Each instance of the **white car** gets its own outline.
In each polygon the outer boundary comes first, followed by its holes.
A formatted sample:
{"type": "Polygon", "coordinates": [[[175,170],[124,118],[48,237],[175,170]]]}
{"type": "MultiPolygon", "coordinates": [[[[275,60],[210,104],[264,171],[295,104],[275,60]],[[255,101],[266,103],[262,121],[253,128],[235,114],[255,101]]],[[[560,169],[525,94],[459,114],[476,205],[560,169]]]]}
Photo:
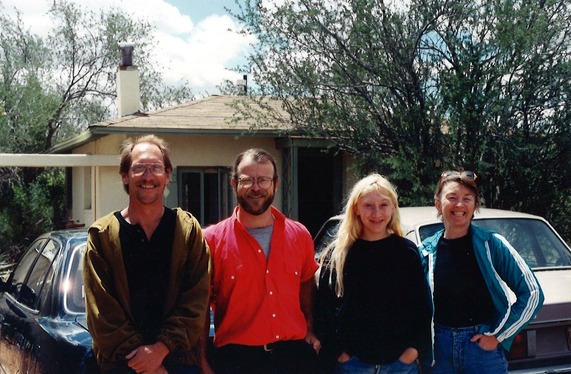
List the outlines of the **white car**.
{"type": "MultiPolygon", "coordinates": [[[[571,248],[544,218],[535,215],[503,210],[481,208],[476,213],[473,223],[500,233],[508,240],[533,269],[542,287],[545,297],[544,305],[536,317],[515,339],[508,357],[510,373],[524,374],[539,373],[571,373],[571,248]]],[[[435,207],[405,207],[400,209],[402,227],[405,236],[417,244],[432,235],[443,227],[435,207]]],[[[314,239],[317,257],[332,239],[341,216],[335,216],[326,221],[314,239]]]]}

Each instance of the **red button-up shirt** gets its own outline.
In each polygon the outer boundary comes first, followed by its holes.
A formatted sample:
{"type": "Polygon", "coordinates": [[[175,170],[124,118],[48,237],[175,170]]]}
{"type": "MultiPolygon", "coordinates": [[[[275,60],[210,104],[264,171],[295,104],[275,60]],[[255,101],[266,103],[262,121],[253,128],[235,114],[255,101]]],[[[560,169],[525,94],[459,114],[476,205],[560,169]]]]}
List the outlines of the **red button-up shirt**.
{"type": "Polygon", "coordinates": [[[236,344],[257,346],[281,340],[303,339],[307,332],[307,323],[300,306],[300,284],[313,278],[318,265],[314,258],[313,241],[307,229],[300,223],[287,218],[273,206],[272,211],[275,218],[270,247],[270,254],[267,260],[261,246],[237,219],[238,206],[232,216],[221,222],[204,230],[204,235],[210,247],[213,267],[212,284],[212,307],[214,314],[215,332],[214,343],[217,348],[227,344],[236,344]]]}

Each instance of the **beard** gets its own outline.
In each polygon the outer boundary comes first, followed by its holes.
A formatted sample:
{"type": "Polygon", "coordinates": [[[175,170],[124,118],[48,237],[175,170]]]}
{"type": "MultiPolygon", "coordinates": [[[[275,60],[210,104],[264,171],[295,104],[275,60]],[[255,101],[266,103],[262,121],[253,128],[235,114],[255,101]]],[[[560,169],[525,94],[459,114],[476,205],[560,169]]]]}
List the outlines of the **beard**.
{"type": "Polygon", "coordinates": [[[249,200],[247,197],[248,194],[244,195],[237,195],[237,200],[239,205],[243,210],[252,215],[257,216],[262,214],[267,211],[272,204],[274,200],[274,195],[273,193],[270,195],[265,192],[262,194],[257,194],[253,196],[255,197],[260,196],[265,194],[265,199],[257,199],[253,201],[249,200]]]}

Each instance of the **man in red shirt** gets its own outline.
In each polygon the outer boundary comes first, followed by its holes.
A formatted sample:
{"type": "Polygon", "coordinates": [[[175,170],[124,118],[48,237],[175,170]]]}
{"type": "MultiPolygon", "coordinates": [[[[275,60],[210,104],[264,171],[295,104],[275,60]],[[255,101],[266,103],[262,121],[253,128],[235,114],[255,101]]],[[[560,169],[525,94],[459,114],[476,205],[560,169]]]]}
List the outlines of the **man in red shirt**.
{"type": "MultiPolygon", "coordinates": [[[[211,249],[212,265],[212,306],[215,327],[213,364],[216,374],[235,373],[313,373],[317,354],[320,344],[312,331],[312,302],[315,285],[314,274],[318,267],[314,257],[313,241],[307,229],[300,223],[287,218],[272,205],[279,182],[275,160],[271,154],[261,149],[250,149],[238,155],[235,161],[231,183],[239,203],[232,216],[204,230],[205,237],[211,249]]],[[[210,368],[205,361],[202,370],[209,372],[210,368]]]]}

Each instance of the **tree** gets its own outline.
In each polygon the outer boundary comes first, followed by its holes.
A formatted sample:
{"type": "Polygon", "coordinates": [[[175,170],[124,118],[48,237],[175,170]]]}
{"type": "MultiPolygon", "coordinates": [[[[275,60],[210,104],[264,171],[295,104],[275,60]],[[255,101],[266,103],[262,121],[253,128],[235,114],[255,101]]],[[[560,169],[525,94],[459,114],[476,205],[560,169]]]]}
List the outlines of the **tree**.
{"type": "MultiPolygon", "coordinates": [[[[13,18],[0,11],[0,138],[0,152],[13,153],[40,153],[46,151],[58,141],[79,133],[89,125],[115,116],[116,68],[120,61],[119,42],[129,41],[135,44],[134,62],[139,68],[142,111],[146,111],[193,100],[193,94],[186,80],[176,86],[166,86],[159,66],[152,61],[152,49],[157,45],[151,25],[145,21],[135,19],[116,9],[97,12],[84,11],[72,3],[64,0],[55,2],[50,11],[54,26],[43,35],[34,35],[26,28],[18,12],[13,18]]],[[[63,177],[64,169],[4,168],[0,170],[0,236],[6,239],[5,246],[20,246],[39,233],[65,224],[63,177]],[[30,206],[35,206],[34,212],[30,211],[30,206]]]]}
{"type": "Polygon", "coordinates": [[[152,61],[152,49],[157,44],[153,34],[153,28],[148,22],[134,19],[116,9],[97,12],[80,10],[76,4],[65,1],[57,1],[50,10],[54,27],[44,36],[32,35],[25,27],[19,15],[14,20],[4,14],[0,15],[0,60],[2,68],[2,82],[0,86],[0,98],[4,114],[1,118],[3,129],[10,129],[11,141],[4,143],[3,151],[36,152],[49,149],[55,142],[87,128],[89,124],[99,122],[114,116],[116,91],[115,72],[120,60],[119,42],[128,41],[136,43],[135,60],[140,72],[142,110],[145,111],[193,100],[192,92],[186,80],[176,87],[165,86],[159,66],[152,61]]]}
{"type": "MultiPolygon", "coordinates": [[[[352,153],[360,160],[363,174],[373,169],[389,176],[400,188],[402,205],[431,204],[434,184],[442,169],[470,169],[478,172],[487,206],[522,210],[543,215],[555,221],[564,218],[559,205],[571,190],[569,102],[571,6],[566,0],[476,0],[410,0],[407,4],[377,0],[287,0],[277,3],[247,0],[235,16],[244,24],[243,32],[255,34],[259,41],[248,58],[249,64],[243,69],[253,74],[258,91],[249,90],[252,95],[280,98],[290,118],[278,118],[279,112],[269,110],[263,113],[266,119],[289,120],[294,132],[329,139],[332,147],[352,153]]],[[[569,224],[561,228],[571,236],[569,224]]]]}

